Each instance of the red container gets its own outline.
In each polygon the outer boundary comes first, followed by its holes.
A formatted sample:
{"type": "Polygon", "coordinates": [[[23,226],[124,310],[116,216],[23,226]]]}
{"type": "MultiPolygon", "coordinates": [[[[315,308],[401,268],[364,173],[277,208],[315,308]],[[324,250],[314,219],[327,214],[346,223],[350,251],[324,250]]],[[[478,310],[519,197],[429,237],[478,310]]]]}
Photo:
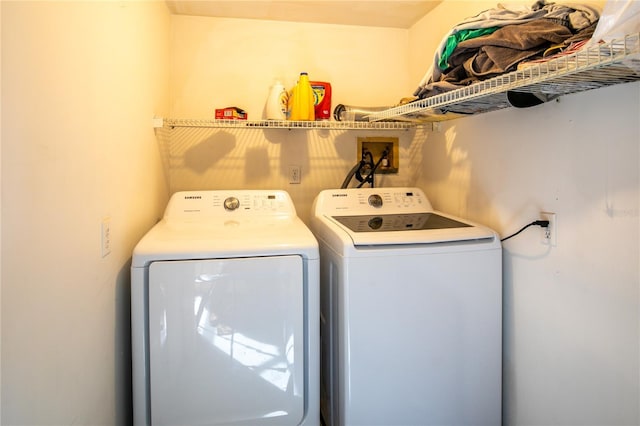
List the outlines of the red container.
{"type": "Polygon", "coordinates": [[[313,90],[314,96],[315,120],[329,120],[331,117],[331,87],[330,83],[326,82],[311,81],[310,84],[313,90]]]}
{"type": "Polygon", "coordinates": [[[215,119],[247,120],[247,113],[243,110],[237,107],[226,107],[228,108],[215,109],[215,119]]]}

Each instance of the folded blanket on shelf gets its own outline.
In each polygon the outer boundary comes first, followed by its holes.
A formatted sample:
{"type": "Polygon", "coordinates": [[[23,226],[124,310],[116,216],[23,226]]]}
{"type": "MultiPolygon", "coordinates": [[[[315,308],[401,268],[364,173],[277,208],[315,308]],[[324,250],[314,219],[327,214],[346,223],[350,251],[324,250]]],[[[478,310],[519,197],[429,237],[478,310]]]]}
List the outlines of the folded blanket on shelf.
{"type": "Polygon", "coordinates": [[[446,41],[446,45],[443,50],[438,62],[438,67],[443,70],[448,69],[450,66],[449,59],[460,42],[483,36],[495,32],[499,27],[491,27],[489,28],[474,29],[466,30],[462,30],[451,35],[449,35],[446,41]]]}
{"type": "Polygon", "coordinates": [[[457,52],[461,48],[467,50],[483,42],[493,40],[494,46],[480,54],[474,61],[467,63],[467,70],[471,71],[472,78],[494,75],[509,68],[504,65],[510,61],[510,66],[517,64],[519,56],[522,60],[538,53],[538,51],[525,53],[523,49],[513,57],[514,52],[506,53],[498,43],[496,35],[509,37],[506,42],[509,48],[520,39],[525,39],[526,35],[516,33],[530,30],[519,26],[532,22],[544,22],[544,26],[555,25],[555,29],[548,29],[551,40],[547,40],[546,48],[555,43],[560,43],[565,39],[597,22],[600,15],[597,9],[588,5],[574,4],[557,4],[542,0],[535,2],[530,9],[523,5],[509,7],[499,4],[496,8],[487,10],[456,25],[444,38],[436,51],[433,62],[414,93],[420,99],[458,88],[458,84],[468,84],[469,80],[462,74],[464,67],[460,62],[460,56],[466,56],[465,61],[469,60],[468,53],[457,52]],[[466,40],[457,42],[457,35],[460,31],[487,29],[490,35],[472,31],[466,40]],[[501,32],[507,27],[514,27],[507,31],[501,32]],[[440,65],[450,67],[443,70],[440,65]],[[566,32],[557,29],[562,26],[566,32]]]}
{"type": "Polygon", "coordinates": [[[574,53],[586,46],[591,39],[598,23],[597,22],[582,30],[578,33],[566,39],[561,43],[553,45],[548,48],[543,52],[542,57],[530,60],[526,60],[519,63],[518,62],[517,69],[521,69],[531,65],[541,63],[574,53]]]}
{"type": "Polygon", "coordinates": [[[545,19],[541,19],[522,24],[506,26],[487,36],[461,42],[453,53],[449,61],[452,67],[462,66],[469,77],[478,79],[487,78],[508,71],[519,62],[542,52],[552,44],[557,44],[572,36],[571,31],[564,26],[545,19]]]}

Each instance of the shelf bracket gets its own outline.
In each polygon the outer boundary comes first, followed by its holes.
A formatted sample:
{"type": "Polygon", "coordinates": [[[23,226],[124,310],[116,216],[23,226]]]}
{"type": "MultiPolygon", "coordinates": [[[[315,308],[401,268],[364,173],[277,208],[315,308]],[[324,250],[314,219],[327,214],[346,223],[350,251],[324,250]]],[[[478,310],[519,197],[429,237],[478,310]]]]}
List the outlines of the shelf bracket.
{"type": "Polygon", "coordinates": [[[154,116],[152,120],[152,124],[153,128],[160,128],[164,127],[164,119],[161,117],[154,116]]]}

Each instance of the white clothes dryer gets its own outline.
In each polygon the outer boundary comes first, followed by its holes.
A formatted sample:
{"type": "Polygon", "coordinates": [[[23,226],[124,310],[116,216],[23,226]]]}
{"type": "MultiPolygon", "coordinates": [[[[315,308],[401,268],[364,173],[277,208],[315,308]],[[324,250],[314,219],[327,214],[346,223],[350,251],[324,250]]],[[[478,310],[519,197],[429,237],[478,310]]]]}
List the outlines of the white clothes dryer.
{"type": "Polygon", "coordinates": [[[319,403],[319,258],[317,240],[298,217],[289,195],[285,191],[238,190],[177,192],[171,197],[162,220],[143,237],[134,250],[131,269],[132,355],[134,425],[316,425],[320,424],[319,403]]]}
{"type": "Polygon", "coordinates": [[[321,262],[321,410],[327,425],[499,425],[501,421],[501,370],[502,298],[501,243],[496,233],[485,227],[434,210],[423,192],[417,188],[365,188],[321,191],[314,203],[311,228],[319,242],[321,262]]]}

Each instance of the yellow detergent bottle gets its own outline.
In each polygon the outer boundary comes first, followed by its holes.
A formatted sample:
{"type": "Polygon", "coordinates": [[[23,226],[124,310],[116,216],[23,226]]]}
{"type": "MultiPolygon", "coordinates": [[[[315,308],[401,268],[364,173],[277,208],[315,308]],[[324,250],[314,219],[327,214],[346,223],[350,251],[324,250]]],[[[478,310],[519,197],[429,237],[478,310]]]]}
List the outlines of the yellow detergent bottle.
{"type": "Polygon", "coordinates": [[[311,121],[315,120],[314,93],[309,80],[308,73],[301,71],[299,79],[289,98],[289,119],[295,121],[311,121]]]}

